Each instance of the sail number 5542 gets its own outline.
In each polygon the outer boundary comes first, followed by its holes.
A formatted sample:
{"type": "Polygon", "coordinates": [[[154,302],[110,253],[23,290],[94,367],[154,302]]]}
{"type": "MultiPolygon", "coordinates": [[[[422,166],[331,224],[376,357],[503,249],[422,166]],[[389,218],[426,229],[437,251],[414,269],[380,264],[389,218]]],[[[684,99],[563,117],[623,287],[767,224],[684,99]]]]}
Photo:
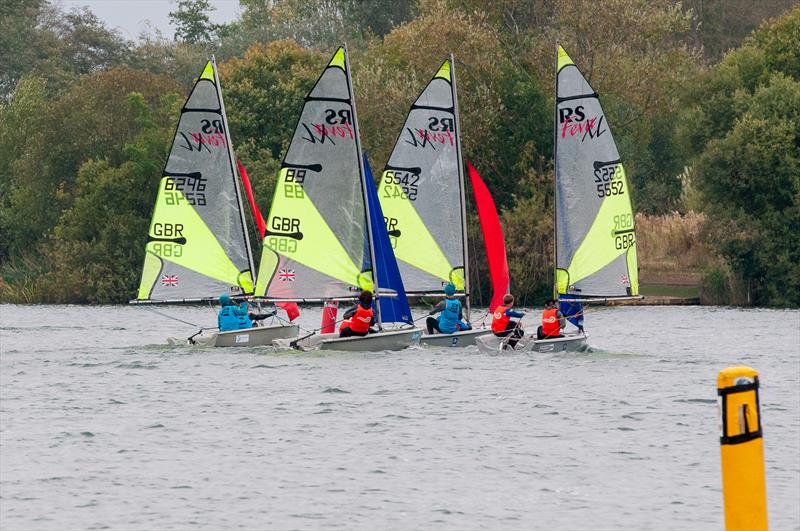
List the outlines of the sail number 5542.
{"type": "Polygon", "coordinates": [[[624,183],[623,179],[624,171],[621,164],[608,164],[597,167],[594,172],[597,194],[600,198],[624,194],[624,183]]]}
{"type": "Polygon", "coordinates": [[[417,197],[418,191],[417,183],[420,177],[409,172],[392,170],[388,170],[384,172],[384,183],[387,185],[396,185],[394,186],[383,186],[383,197],[387,199],[398,197],[415,201],[417,197]]]}

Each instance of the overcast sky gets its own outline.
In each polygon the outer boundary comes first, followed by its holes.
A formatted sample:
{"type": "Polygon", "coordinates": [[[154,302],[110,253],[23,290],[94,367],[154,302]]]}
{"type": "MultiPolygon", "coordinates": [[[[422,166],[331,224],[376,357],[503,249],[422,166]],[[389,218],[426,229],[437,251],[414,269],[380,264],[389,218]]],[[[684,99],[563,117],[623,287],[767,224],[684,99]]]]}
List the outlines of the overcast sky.
{"type": "MultiPolygon", "coordinates": [[[[118,29],[123,36],[133,40],[137,39],[141,32],[148,28],[148,20],[151,26],[161,31],[170,40],[174,34],[174,30],[169,21],[168,13],[177,9],[177,0],[55,0],[57,4],[61,5],[64,10],[75,8],[87,7],[100,19],[112,28],[118,29]]],[[[211,4],[217,9],[210,14],[212,22],[217,23],[229,22],[237,17],[239,12],[239,0],[209,0],[211,4]]]]}

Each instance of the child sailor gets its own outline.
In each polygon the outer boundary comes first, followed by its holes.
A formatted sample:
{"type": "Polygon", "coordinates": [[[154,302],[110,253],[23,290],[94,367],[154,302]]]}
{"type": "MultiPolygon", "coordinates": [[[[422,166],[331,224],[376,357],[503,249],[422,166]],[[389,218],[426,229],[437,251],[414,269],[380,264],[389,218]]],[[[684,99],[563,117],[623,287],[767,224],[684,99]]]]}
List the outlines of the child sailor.
{"type": "Polygon", "coordinates": [[[445,299],[437,304],[429,313],[430,316],[440,313],[439,318],[428,317],[426,323],[428,334],[433,334],[435,329],[438,333],[448,334],[471,329],[471,325],[463,320],[462,307],[461,303],[455,296],[456,289],[453,283],[449,283],[444,287],[445,299]]]}

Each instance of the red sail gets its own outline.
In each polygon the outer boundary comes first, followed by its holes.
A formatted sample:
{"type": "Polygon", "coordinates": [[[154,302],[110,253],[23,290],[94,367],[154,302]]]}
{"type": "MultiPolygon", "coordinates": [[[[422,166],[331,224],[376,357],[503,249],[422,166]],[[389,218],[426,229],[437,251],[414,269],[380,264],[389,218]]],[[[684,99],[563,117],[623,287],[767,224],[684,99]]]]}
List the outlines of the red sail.
{"type": "Polygon", "coordinates": [[[255,201],[250,182],[245,169],[241,162],[237,159],[238,170],[242,180],[255,221],[262,239],[264,238],[265,230],[265,222],[255,201]]]}
{"type": "Polygon", "coordinates": [[[510,291],[509,274],[503,232],[494,202],[488,189],[480,176],[468,160],[467,165],[483,235],[485,248],[493,289],[493,294],[489,309],[490,313],[496,307],[502,303],[503,296],[510,291]]]}
{"type": "MultiPolygon", "coordinates": [[[[265,222],[255,201],[250,182],[245,169],[241,162],[237,158],[237,164],[239,173],[242,179],[243,185],[261,237],[263,240],[265,233],[265,222]]],[[[290,321],[292,321],[301,315],[297,304],[293,302],[282,302],[275,305],[285,310],[290,321]]]]}

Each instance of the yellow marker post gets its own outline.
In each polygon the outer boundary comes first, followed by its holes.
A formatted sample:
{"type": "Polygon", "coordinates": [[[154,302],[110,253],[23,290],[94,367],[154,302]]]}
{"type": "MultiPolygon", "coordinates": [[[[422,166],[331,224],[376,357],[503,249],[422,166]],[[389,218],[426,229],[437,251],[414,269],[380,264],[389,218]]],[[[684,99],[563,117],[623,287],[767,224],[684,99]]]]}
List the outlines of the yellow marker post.
{"type": "Polygon", "coordinates": [[[759,383],[757,370],[747,367],[729,367],[720,372],[718,378],[718,389],[721,425],[721,435],[720,439],[725,520],[727,531],[766,531],[768,527],[762,434],[758,390],[759,383]]]}

